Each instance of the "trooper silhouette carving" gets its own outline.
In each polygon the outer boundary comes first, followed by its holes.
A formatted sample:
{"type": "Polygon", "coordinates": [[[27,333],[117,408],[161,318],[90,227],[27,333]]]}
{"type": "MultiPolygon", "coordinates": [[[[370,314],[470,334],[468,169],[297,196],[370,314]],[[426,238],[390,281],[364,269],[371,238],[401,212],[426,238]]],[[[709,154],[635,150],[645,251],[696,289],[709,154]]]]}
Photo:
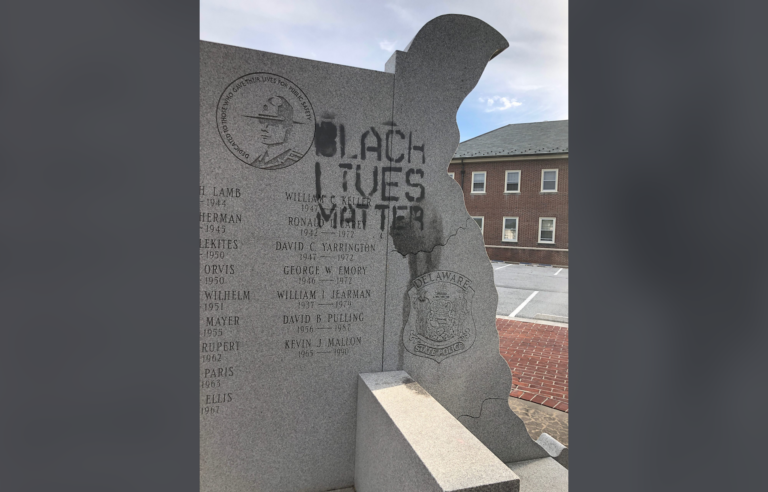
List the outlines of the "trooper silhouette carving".
{"type": "Polygon", "coordinates": [[[251,165],[264,169],[277,169],[291,165],[301,158],[302,154],[294,150],[290,142],[291,133],[294,125],[303,123],[292,119],[294,111],[288,100],[280,96],[274,96],[268,98],[262,106],[260,112],[256,115],[241,115],[247,118],[255,119],[258,123],[259,127],[257,138],[259,144],[257,153],[251,165]]]}

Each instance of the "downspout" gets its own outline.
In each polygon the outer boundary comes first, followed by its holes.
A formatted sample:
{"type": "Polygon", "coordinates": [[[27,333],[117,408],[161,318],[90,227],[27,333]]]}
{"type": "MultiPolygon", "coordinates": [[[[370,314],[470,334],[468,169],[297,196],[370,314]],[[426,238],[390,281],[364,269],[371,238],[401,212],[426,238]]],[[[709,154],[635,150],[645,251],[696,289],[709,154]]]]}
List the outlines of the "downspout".
{"type": "Polygon", "coordinates": [[[462,191],[464,194],[464,185],[465,171],[464,160],[462,157],[461,162],[462,168],[460,173],[461,175],[461,183],[462,191]]]}

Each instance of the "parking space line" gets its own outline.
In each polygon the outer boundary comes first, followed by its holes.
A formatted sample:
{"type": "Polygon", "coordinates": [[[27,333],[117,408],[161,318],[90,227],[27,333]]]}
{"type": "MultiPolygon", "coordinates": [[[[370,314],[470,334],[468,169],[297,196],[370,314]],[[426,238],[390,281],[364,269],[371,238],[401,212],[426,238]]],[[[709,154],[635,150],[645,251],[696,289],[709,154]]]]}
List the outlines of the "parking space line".
{"type": "Polygon", "coordinates": [[[560,268],[554,275],[556,275],[562,271],[563,269],[564,268],[560,268]]]}
{"type": "Polygon", "coordinates": [[[532,299],[535,295],[539,293],[539,291],[535,291],[524,301],[517,308],[517,309],[510,314],[509,317],[513,317],[521,311],[532,299]]]}
{"type": "Polygon", "coordinates": [[[507,267],[511,265],[509,264],[507,264],[501,267],[493,269],[495,270],[499,270],[507,267]]]}

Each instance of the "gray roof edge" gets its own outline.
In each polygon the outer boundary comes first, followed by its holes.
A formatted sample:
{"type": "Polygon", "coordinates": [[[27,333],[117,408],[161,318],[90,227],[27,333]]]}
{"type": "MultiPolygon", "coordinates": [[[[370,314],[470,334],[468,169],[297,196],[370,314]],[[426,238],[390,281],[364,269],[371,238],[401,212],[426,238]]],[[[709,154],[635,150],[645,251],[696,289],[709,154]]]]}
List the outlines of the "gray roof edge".
{"type": "Polygon", "coordinates": [[[458,145],[453,158],[470,158],[552,154],[568,152],[568,119],[562,120],[509,124],[495,129],[462,142],[458,145]]]}
{"type": "Polygon", "coordinates": [[[451,159],[451,161],[460,159],[471,160],[503,159],[504,158],[518,158],[533,157],[545,155],[552,155],[569,154],[569,150],[560,150],[558,151],[546,152],[523,154],[499,154],[477,155],[468,156],[455,154],[451,159]]]}
{"type": "Polygon", "coordinates": [[[470,141],[490,134],[494,132],[499,131],[510,126],[518,126],[536,124],[551,123],[555,123],[568,122],[570,119],[565,119],[561,120],[544,121],[536,122],[514,123],[511,123],[487,132],[468,139],[464,141],[460,142],[459,146],[465,143],[470,141]]]}

